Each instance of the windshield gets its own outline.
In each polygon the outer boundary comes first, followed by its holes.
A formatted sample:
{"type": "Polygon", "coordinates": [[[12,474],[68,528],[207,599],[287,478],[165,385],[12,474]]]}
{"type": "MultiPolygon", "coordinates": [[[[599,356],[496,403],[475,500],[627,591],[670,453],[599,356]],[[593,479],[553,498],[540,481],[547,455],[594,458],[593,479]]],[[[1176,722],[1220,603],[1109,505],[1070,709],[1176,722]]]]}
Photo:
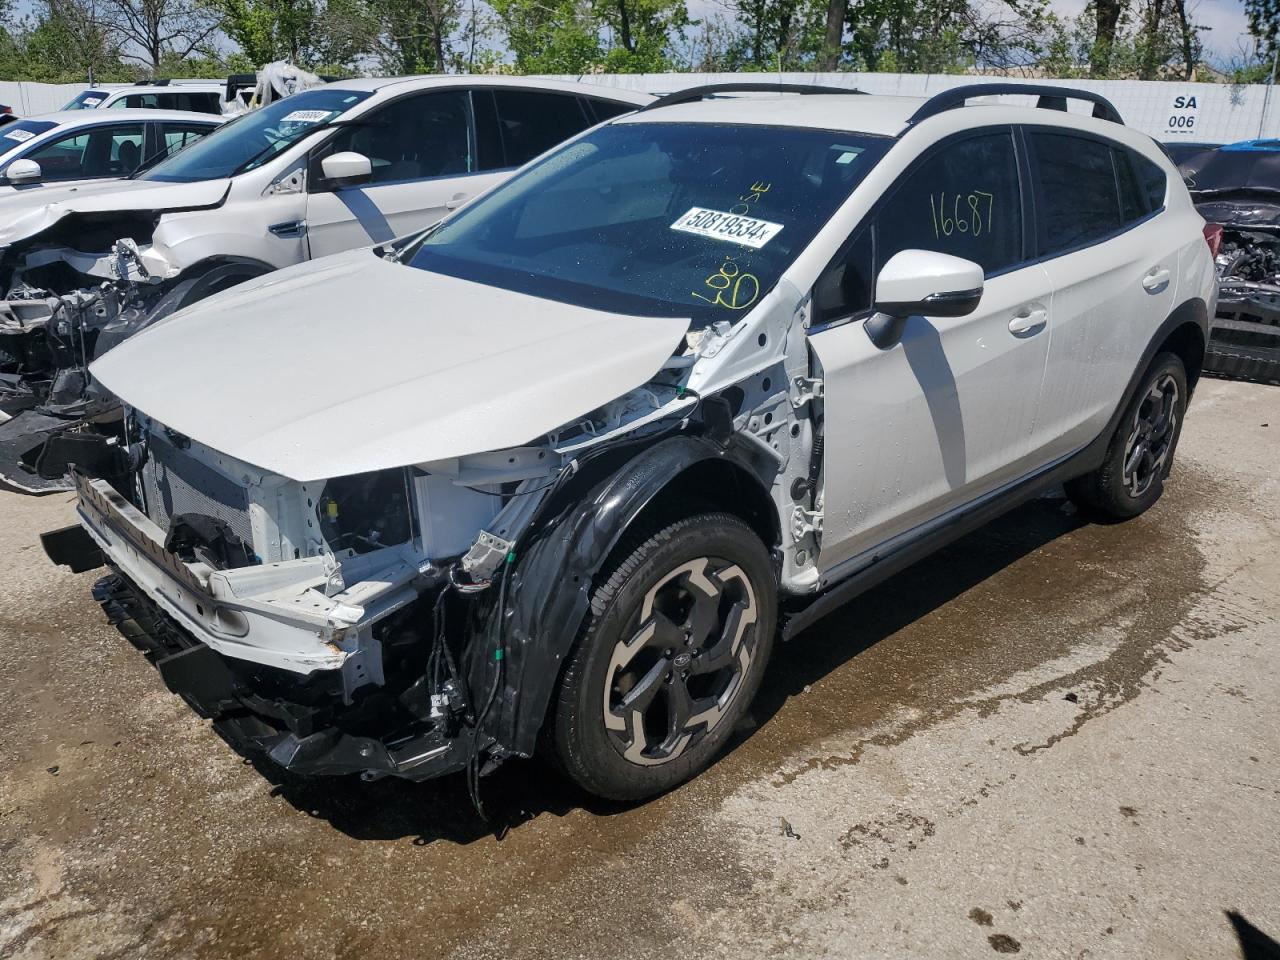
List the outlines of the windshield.
{"type": "Polygon", "coordinates": [[[18,148],[40,134],[54,128],[57,124],[51,121],[25,120],[18,120],[0,128],[0,156],[18,148]]]}
{"type": "Polygon", "coordinates": [[[887,149],[889,140],[848,133],[758,126],[623,122],[599,128],[546,157],[430,234],[409,261],[415,267],[603,310],[644,315],[690,317],[696,325],[734,319],[760,300],[887,149]]]}
{"type": "Polygon", "coordinates": [[[66,110],[90,109],[98,107],[108,96],[108,92],[97,90],[86,90],[77,96],[61,109],[66,110]]]}
{"type": "Polygon", "coordinates": [[[1182,162],[1180,168],[1193,194],[1261,193],[1280,195],[1280,150],[1247,149],[1229,149],[1221,148],[1182,162]]]}
{"type": "Polygon", "coordinates": [[[370,92],[321,88],[295,94],[232,121],[203,139],[146,171],[139,179],[169,182],[192,182],[230,177],[262,165],[296,142],[317,126],[330,122],[369,96],[370,92]]]}

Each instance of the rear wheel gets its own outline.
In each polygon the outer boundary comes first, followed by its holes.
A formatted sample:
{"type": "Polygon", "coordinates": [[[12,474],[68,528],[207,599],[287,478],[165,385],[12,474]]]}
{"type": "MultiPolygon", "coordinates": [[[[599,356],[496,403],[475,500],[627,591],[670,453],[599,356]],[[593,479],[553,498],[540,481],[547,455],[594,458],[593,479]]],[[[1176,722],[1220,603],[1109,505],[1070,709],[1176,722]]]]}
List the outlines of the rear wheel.
{"type": "Polygon", "coordinates": [[[1104,462],[1098,469],[1066,483],[1066,492],[1073,502],[1089,513],[1102,519],[1123,520],[1139,515],[1155,503],[1163,491],[1163,483],[1171,470],[1188,398],[1185,368],[1180,358],[1172,353],[1162,353],[1156,357],[1120,421],[1108,447],[1104,462]]]}
{"type": "Polygon", "coordinates": [[[625,543],[615,552],[611,569],[594,592],[587,624],[565,667],[555,707],[554,736],[556,754],[566,773],[587,791],[614,800],[635,800],[661,792],[690,778],[710,764],[755,695],[771,650],[776,623],[776,585],[768,554],[760,540],[742,521],[728,514],[704,514],[674,522],[643,539],[625,543]]]}

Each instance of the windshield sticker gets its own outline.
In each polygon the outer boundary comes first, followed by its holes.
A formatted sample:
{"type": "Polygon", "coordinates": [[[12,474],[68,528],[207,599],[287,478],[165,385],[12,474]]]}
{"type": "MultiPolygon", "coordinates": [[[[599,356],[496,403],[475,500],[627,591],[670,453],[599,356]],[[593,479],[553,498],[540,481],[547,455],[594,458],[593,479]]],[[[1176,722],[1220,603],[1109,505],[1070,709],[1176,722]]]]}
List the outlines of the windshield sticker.
{"type": "Polygon", "coordinates": [[[851,163],[858,155],[858,153],[853,151],[846,151],[839,156],[836,160],[837,164],[843,165],[851,163]]]}
{"type": "Polygon", "coordinates": [[[35,134],[28,130],[16,129],[3,134],[8,139],[19,142],[23,142],[32,138],[35,134]]]}
{"type": "Polygon", "coordinates": [[[295,110],[282,118],[281,122],[317,123],[326,119],[332,111],[324,110],[295,110]]]}
{"type": "Polygon", "coordinates": [[[85,97],[82,102],[87,106],[96,106],[102,102],[104,98],[100,97],[85,97]]]}
{"type": "Polygon", "coordinates": [[[670,229],[743,245],[755,249],[762,248],[783,229],[783,225],[747,216],[698,207],[693,207],[672,224],[670,229]]]}

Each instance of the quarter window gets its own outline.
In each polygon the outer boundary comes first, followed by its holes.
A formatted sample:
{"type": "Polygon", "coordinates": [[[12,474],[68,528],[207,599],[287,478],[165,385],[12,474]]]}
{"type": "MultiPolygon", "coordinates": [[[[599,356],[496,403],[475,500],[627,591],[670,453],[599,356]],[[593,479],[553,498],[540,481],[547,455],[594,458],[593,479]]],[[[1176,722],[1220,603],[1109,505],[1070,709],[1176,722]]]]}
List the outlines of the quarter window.
{"type": "Polygon", "coordinates": [[[893,192],[876,217],[878,265],[883,265],[896,253],[910,248],[948,253],[980,264],[988,276],[1022,260],[1022,225],[1021,200],[1013,135],[1002,133],[974,137],[947,145],[925,160],[893,192]]]}
{"type": "Polygon", "coordinates": [[[1134,165],[1142,185],[1142,189],[1146,197],[1150,210],[1155,211],[1164,207],[1167,184],[1167,178],[1164,170],[1146,158],[1136,154],[1132,154],[1134,165]]]}
{"type": "Polygon", "coordinates": [[[1146,198],[1138,184],[1135,175],[1130,153],[1125,150],[1117,148],[1112,151],[1119,194],[1122,221],[1126,225],[1132,224],[1144,218],[1148,211],[1146,198]]]}
{"type": "Polygon", "coordinates": [[[1061,253],[1096,241],[1119,230],[1123,223],[1111,147],[1102,141],[1055,133],[1033,132],[1027,136],[1031,146],[1032,165],[1038,179],[1037,220],[1039,227],[1039,250],[1042,255],[1061,253]]]}

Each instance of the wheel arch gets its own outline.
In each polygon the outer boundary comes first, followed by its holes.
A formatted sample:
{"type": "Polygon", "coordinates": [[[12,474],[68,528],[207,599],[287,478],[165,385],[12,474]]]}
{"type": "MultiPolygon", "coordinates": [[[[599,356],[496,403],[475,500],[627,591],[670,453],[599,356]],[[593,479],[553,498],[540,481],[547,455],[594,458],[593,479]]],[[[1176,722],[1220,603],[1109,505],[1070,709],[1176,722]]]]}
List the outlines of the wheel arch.
{"type": "Polygon", "coordinates": [[[680,435],[641,448],[619,462],[611,457],[593,468],[590,462],[558,498],[565,506],[548,505],[549,520],[538,526],[522,550],[513,574],[505,628],[507,655],[516,682],[507,692],[508,707],[494,736],[507,750],[524,756],[533,753],[566,658],[581,632],[597,577],[628,530],[700,510],[704,504],[742,518],[772,552],[780,537],[779,517],[767,490],[745,457],[704,437],[680,435]]]}
{"type": "MultiPolygon", "coordinates": [[[[1152,355],[1167,351],[1175,353],[1182,361],[1187,375],[1188,393],[1193,393],[1202,372],[1207,345],[1207,333],[1209,322],[1207,306],[1204,301],[1197,298],[1185,302],[1175,309],[1161,330],[1166,333],[1152,355]]],[[[1151,358],[1147,358],[1148,365],[1151,358]]]]}

